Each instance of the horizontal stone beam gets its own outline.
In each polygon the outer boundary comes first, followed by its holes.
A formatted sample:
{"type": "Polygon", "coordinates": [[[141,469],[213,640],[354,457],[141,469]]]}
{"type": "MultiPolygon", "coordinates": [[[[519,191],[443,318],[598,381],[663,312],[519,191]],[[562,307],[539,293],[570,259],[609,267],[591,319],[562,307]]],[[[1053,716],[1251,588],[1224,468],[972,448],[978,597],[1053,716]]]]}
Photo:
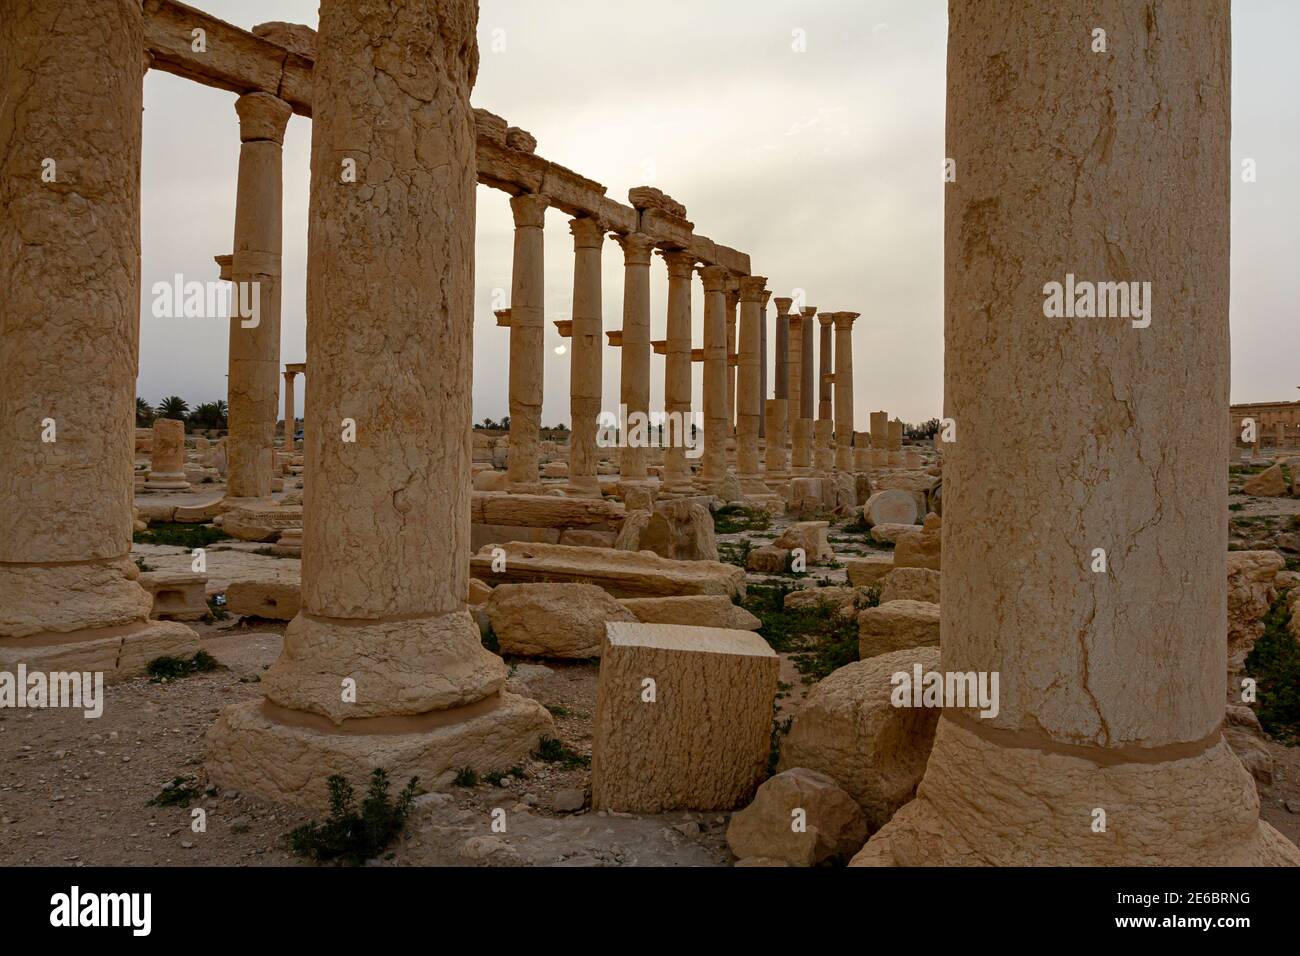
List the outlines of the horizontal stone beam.
{"type": "MultiPolygon", "coordinates": [[[[145,37],[153,68],[234,93],[267,92],[282,98],[297,114],[311,117],[313,59],[175,0],[144,0],[145,37]],[[196,49],[195,29],[203,30],[202,51],[196,49]]],[[[660,247],[685,248],[703,263],[720,265],[738,275],[750,275],[750,256],[688,231],[670,217],[650,208],[641,212],[605,196],[605,187],[543,157],[499,143],[479,132],[476,150],[479,182],[515,195],[526,192],[539,193],[554,207],[569,215],[595,217],[607,230],[624,234],[640,231],[652,236],[660,247]]]]}

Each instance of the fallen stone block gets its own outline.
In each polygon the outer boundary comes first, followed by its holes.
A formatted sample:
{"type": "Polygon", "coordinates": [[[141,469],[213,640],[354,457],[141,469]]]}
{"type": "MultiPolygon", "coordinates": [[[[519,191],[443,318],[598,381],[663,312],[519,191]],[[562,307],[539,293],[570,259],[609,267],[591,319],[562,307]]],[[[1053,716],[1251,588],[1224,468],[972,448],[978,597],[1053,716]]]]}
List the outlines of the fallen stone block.
{"type": "Polygon", "coordinates": [[[249,541],[264,542],[277,540],[286,529],[303,527],[302,507],[282,505],[254,505],[236,507],[226,511],[214,520],[222,530],[234,537],[249,541]]]}
{"type": "Polygon", "coordinates": [[[1264,630],[1264,618],[1277,595],[1276,575],[1285,569],[1285,561],[1279,552],[1269,550],[1229,551],[1227,555],[1227,650],[1229,674],[1235,673],[1243,667],[1245,659],[1264,630]]]}
{"type": "Polygon", "coordinates": [[[291,621],[299,612],[301,605],[301,588],[298,576],[285,573],[281,578],[231,581],[226,590],[226,607],[230,612],[244,616],[291,621]]]}
{"type": "Polygon", "coordinates": [[[673,809],[730,810],[750,799],[765,769],[779,668],[779,657],[760,636],[747,631],[654,624],[609,623],[600,668],[593,732],[592,808],[637,813],[658,813],[673,809]]]}
{"type": "Polygon", "coordinates": [[[937,671],[940,662],[939,647],[919,647],[888,653],[841,667],[816,684],[794,714],[790,729],[780,744],[779,770],[800,767],[820,771],[833,779],[858,802],[872,831],[884,825],[898,808],[912,798],[925,769],[941,709],[925,707],[895,707],[891,701],[894,673],[911,673],[918,663],[924,672],[937,671]]]}
{"type": "Polygon", "coordinates": [[[487,614],[502,654],[569,659],[587,659],[600,656],[607,621],[636,622],[637,616],[596,585],[577,583],[507,584],[494,587],[486,605],[487,614]]]}
{"type": "Polygon", "coordinates": [[[923,525],[910,524],[878,523],[871,527],[870,536],[875,542],[883,544],[896,544],[899,538],[905,534],[919,533],[923,529],[923,525]]]}
{"type": "Polygon", "coordinates": [[[1280,497],[1288,494],[1288,486],[1283,471],[1282,465],[1278,463],[1249,478],[1243,483],[1242,492],[1247,495],[1259,497],[1280,497]]]}
{"type": "Polygon", "coordinates": [[[157,620],[191,621],[204,619],[210,612],[206,600],[207,574],[189,572],[152,571],[141,573],[137,580],[152,597],[152,608],[148,617],[157,620]]]}
{"type": "Polygon", "coordinates": [[[881,579],[882,587],[879,600],[881,604],[897,600],[912,600],[938,604],[940,600],[940,590],[941,572],[925,568],[907,567],[893,569],[881,579]]]}
{"type": "Polygon", "coordinates": [[[866,607],[870,597],[870,591],[867,587],[845,586],[830,586],[800,589],[790,592],[784,598],[783,605],[786,610],[814,610],[825,604],[842,614],[856,614],[859,609],[866,607]]]}
{"type": "Polygon", "coordinates": [[[791,554],[789,550],[771,545],[765,545],[754,549],[749,552],[746,559],[747,570],[758,573],[770,573],[777,574],[782,573],[789,569],[791,554]]]}
{"type": "Polygon", "coordinates": [[[826,774],[797,766],[771,777],[760,786],[749,806],[732,815],[726,834],[728,845],[737,859],[762,858],[782,860],[790,865],[808,867],[832,860],[847,860],[860,850],[868,835],[867,823],[862,811],[853,798],[826,774]]]}
{"type": "Polygon", "coordinates": [[[870,526],[881,524],[898,525],[915,525],[921,513],[914,494],[908,491],[897,489],[878,490],[871,495],[863,507],[863,521],[870,526]]]}
{"type": "Polygon", "coordinates": [[[135,511],[138,518],[150,523],[160,522],[165,523],[174,522],[177,505],[143,499],[135,502],[135,511]]]}
{"type": "Polygon", "coordinates": [[[560,535],[559,544],[583,547],[614,548],[617,536],[614,532],[585,529],[564,529],[560,535]]]}
{"type": "Polygon", "coordinates": [[[932,513],[926,516],[922,531],[899,535],[895,543],[894,560],[896,567],[920,567],[938,571],[941,566],[941,541],[940,518],[932,513]]]}
{"type": "Polygon", "coordinates": [[[874,584],[895,567],[893,554],[885,555],[870,555],[854,558],[845,558],[843,562],[845,567],[847,579],[851,585],[860,587],[874,584]]]}
{"type": "Polygon", "coordinates": [[[620,602],[632,612],[641,623],[689,625],[700,627],[732,629],[754,631],[761,627],[760,619],[722,595],[689,595],[685,596],[650,598],[627,598],[620,602]]]}
{"type": "Polygon", "coordinates": [[[560,529],[540,527],[495,525],[479,523],[474,523],[470,525],[471,541],[471,548],[476,551],[488,546],[501,544],[514,541],[540,543],[559,544],[562,533],[560,529]]]}
{"type": "Polygon", "coordinates": [[[827,539],[829,525],[828,521],[801,521],[788,526],[782,534],[773,543],[774,547],[786,549],[792,551],[797,548],[803,548],[807,565],[831,563],[835,560],[835,554],[827,539]]]}
{"type": "Polygon", "coordinates": [[[713,519],[708,509],[690,499],[678,499],[659,502],[650,513],[641,510],[629,512],[615,543],[616,549],[630,551],[651,551],[663,557],[678,560],[700,560],[717,561],[718,555],[713,519]]]}
{"type": "Polygon", "coordinates": [[[493,589],[484,582],[476,578],[470,578],[469,582],[467,604],[474,605],[484,605],[490,597],[493,589]]]}
{"type": "Polygon", "coordinates": [[[940,637],[940,619],[939,604],[910,600],[895,600],[860,612],[858,616],[859,640],[859,659],[864,660],[892,651],[927,646],[938,646],[940,637]]]}
{"type": "Polygon", "coordinates": [[[471,517],[473,522],[488,525],[558,529],[581,528],[616,532],[626,513],[623,506],[617,502],[601,498],[567,497],[562,495],[538,494],[484,493],[475,491],[472,496],[471,517]]]}
{"type": "Polygon", "coordinates": [[[471,574],[492,585],[541,581],[592,583],[603,588],[615,597],[649,597],[691,594],[721,594],[736,600],[745,595],[744,570],[724,563],[707,561],[676,561],[641,552],[622,552],[601,548],[510,542],[498,547],[482,549],[471,558],[471,574]]]}

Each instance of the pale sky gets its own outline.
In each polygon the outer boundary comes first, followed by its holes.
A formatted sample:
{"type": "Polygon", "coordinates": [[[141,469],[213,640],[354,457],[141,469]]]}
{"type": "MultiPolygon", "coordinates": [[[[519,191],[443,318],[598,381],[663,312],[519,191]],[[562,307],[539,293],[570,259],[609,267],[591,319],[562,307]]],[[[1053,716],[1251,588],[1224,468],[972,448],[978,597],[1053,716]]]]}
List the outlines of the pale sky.
{"type": "MultiPolygon", "coordinates": [[[[942,414],[943,187],[946,2],[929,0],[480,0],[480,66],[472,101],[536,135],[539,154],[608,186],[608,195],[625,203],[630,186],[655,185],[685,204],[698,232],[750,254],[754,273],[767,276],[775,296],[803,291],[808,305],[863,313],[855,327],[855,418],[865,426],[869,410],[883,409],[912,423],[942,414]]],[[[1234,181],[1232,196],[1232,400],[1300,399],[1296,278],[1300,261],[1300,66],[1292,48],[1300,29],[1300,4],[1289,0],[1238,0],[1233,6],[1233,160],[1254,159],[1257,182],[1234,181]]],[[[233,94],[151,70],[145,80],[141,358],[138,393],[151,402],[177,393],[193,404],[225,397],[227,320],[153,318],[150,289],[155,281],[217,279],[213,256],[231,251],[239,141],[233,94]]],[[[505,415],[508,329],[497,329],[491,310],[493,289],[509,290],[513,225],[506,194],[479,186],[477,219],[474,420],[505,415]]],[[[310,120],[294,116],[286,133],[281,363],[304,361],[310,120]]],[[[545,221],[547,353],[543,423],[568,423],[569,358],[550,320],[570,317],[573,256],[566,215],[552,210],[545,221]]],[[[189,0],[192,4],[245,29],[270,19],[317,25],[317,0],[189,0]]],[[[604,253],[604,326],[621,326],[622,258],[618,245],[607,241],[604,253]]],[[[666,270],[657,258],[652,269],[652,338],[665,332],[666,270]]],[[[605,349],[605,407],[617,408],[618,350],[605,349]]],[[[663,356],[652,357],[652,407],[663,407],[663,356]]],[[[701,346],[702,291],[694,282],[695,346],[701,346]]],[[[695,408],[700,409],[700,366],[694,367],[695,408]]]]}

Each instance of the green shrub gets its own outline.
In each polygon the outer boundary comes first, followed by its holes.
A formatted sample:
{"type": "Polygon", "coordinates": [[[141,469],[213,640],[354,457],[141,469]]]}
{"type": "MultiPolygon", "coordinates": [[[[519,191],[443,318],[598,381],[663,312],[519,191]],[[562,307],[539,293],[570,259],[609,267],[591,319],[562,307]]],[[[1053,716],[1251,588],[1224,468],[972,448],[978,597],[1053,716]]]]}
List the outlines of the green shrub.
{"type": "Polygon", "coordinates": [[[231,537],[220,529],[209,525],[166,522],[151,524],[145,531],[134,532],[133,543],[177,546],[192,550],[196,548],[204,548],[217,541],[225,540],[231,537]]]}
{"type": "Polygon", "coordinates": [[[1290,746],[1300,742],[1300,646],[1287,628],[1291,617],[1284,592],[1274,603],[1265,618],[1265,630],[1245,659],[1245,672],[1257,681],[1257,712],[1262,728],[1271,736],[1290,746]]]}
{"type": "Polygon", "coordinates": [[[329,797],[329,816],[322,825],[313,820],[291,831],[287,837],[288,846],[293,854],[322,862],[338,860],[354,866],[360,865],[382,852],[401,832],[417,792],[418,777],[412,777],[393,803],[389,796],[390,786],[385,769],[377,768],[372,772],[367,794],[358,813],[353,788],[341,774],[328,777],[329,797]]]}
{"type": "Polygon", "coordinates": [[[161,656],[150,661],[146,667],[153,683],[162,683],[187,677],[197,673],[217,670],[221,665],[207,651],[199,650],[190,659],[168,656],[161,656]]]}
{"type": "Polygon", "coordinates": [[[544,734],[539,740],[538,748],[531,755],[536,759],[550,763],[559,763],[563,769],[572,769],[589,766],[591,760],[590,755],[580,754],[570,748],[561,741],[544,734]]]}

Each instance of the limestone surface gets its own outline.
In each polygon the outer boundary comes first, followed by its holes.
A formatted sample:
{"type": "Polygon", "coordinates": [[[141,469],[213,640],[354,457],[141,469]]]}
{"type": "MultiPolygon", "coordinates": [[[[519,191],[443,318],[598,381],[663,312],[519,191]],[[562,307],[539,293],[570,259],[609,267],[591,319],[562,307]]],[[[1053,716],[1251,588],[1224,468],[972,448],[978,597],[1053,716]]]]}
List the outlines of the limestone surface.
{"type": "Polygon", "coordinates": [[[774,775],[759,787],[752,802],[742,810],[732,815],[727,831],[727,842],[733,853],[740,859],[755,857],[780,860],[794,866],[814,866],[836,859],[847,860],[859,850],[867,838],[867,823],[857,803],[829,775],[801,767],[796,767],[774,775]]]}
{"type": "Polygon", "coordinates": [[[879,600],[881,604],[899,600],[911,600],[940,604],[940,592],[941,572],[925,568],[903,567],[891,571],[881,579],[882,587],[879,600]]]}
{"type": "MultiPolygon", "coordinates": [[[[871,527],[878,524],[897,525],[915,525],[920,514],[915,496],[901,489],[893,488],[874,492],[863,507],[863,521],[871,527]]],[[[877,485],[881,484],[878,478],[877,485]]]]}
{"type": "Polygon", "coordinates": [[[652,814],[672,809],[730,810],[749,799],[760,779],[766,762],[779,664],[776,654],[760,636],[747,631],[669,625],[611,623],[608,628],[601,664],[593,729],[592,808],[652,814]]]}
{"type": "Polygon", "coordinates": [[[847,579],[851,585],[858,587],[868,586],[880,580],[895,567],[893,554],[871,555],[855,558],[845,558],[843,562],[845,567],[847,579]]]}
{"type": "Polygon", "coordinates": [[[625,598],[619,602],[631,611],[641,623],[669,624],[754,631],[760,628],[761,620],[723,595],[687,595],[682,596],[651,598],[625,598]]]}
{"type": "Polygon", "coordinates": [[[486,605],[486,611],[502,654],[555,658],[590,659],[600,655],[608,621],[638,621],[636,615],[617,601],[601,588],[591,584],[563,583],[507,584],[494,587],[486,605]]]}
{"type": "Polygon", "coordinates": [[[823,521],[802,521],[790,524],[774,542],[773,546],[793,551],[796,547],[804,550],[807,565],[828,563],[836,558],[827,538],[829,522],[823,521]]]}
{"type": "Polygon", "coordinates": [[[862,610],[858,616],[859,638],[859,658],[863,660],[893,651],[924,646],[938,646],[940,634],[940,616],[939,605],[915,600],[895,600],[875,607],[862,610]]]}

